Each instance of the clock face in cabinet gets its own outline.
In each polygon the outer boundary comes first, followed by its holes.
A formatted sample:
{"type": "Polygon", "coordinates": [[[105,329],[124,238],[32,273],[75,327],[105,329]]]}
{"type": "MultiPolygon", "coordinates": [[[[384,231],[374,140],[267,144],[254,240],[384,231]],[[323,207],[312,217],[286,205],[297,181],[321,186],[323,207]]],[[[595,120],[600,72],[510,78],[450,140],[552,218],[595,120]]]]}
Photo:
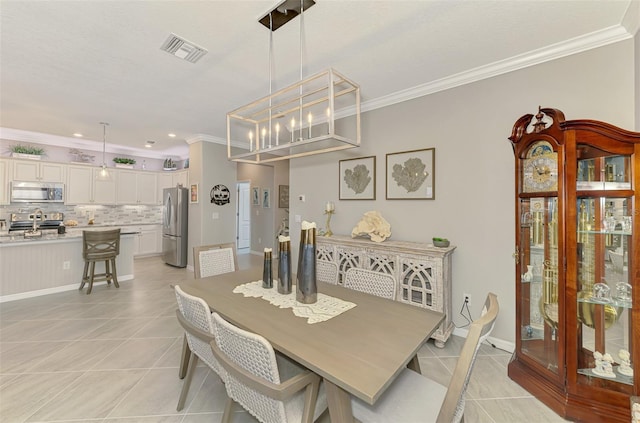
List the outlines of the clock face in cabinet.
{"type": "Polygon", "coordinates": [[[523,184],[523,192],[527,193],[534,192],[548,192],[557,190],[558,175],[557,156],[548,142],[540,141],[533,144],[530,148],[523,164],[523,172],[522,176],[523,184]]]}

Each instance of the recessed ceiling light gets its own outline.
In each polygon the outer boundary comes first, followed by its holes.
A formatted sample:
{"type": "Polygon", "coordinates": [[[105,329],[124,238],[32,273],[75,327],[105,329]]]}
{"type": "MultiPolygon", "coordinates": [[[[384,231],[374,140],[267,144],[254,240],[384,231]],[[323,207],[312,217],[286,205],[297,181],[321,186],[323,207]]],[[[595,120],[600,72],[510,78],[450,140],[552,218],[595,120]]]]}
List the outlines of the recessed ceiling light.
{"type": "Polygon", "coordinates": [[[152,140],[148,140],[145,145],[146,148],[151,148],[155,143],[156,142],[152,140]]]}
{"type": "Polygon", "coordinates": [[[73,136],[76,137],[83,137],[83,134],[79,133],[74,133],[73,136]]]}
{"type": "Polygon", "coordinates": [[[175,138],[176,136],[177,135],[173,133],[169,133],[168,136],[172,138],[175,138]]]}

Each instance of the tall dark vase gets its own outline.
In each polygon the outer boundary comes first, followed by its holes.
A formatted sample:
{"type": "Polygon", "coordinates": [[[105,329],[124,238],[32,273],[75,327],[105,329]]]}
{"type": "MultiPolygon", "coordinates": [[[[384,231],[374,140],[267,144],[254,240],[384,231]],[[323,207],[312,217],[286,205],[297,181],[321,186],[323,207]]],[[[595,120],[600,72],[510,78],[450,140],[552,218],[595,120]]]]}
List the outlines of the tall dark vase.
{"type": "Polygon", "coordinates": [[[308,229],[302,229],[301,234],[297,275],[296,300],[301,303],[308,304],[316,303],[317,299],[316,266],[316,228],[312,227],[308,229]]]}
{"type": "Polygon", "coordinates": [[[279,241],[278,270],[278,284],[277,289],[280,294],[290,294],[292,290],[291,267],[291,250],[289,237],[280,237],[285,239],[279,241]]]}
{"type": "Polygon", "coordinates": [[[270,248],[265,248],[264,255],[263,276],[262,283],[262,287],[269,289],[273,287],[272,259],[272,252],[270,248]]]}

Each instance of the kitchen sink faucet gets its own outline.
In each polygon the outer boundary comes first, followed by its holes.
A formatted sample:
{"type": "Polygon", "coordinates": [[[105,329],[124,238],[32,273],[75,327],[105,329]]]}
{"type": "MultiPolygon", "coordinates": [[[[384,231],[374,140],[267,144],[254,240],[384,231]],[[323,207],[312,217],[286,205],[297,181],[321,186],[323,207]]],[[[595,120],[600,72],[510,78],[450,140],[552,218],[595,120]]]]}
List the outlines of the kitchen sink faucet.
{"type": "Polygon", "coordinates": [[[41,209],[36,209],[36,210],[33,215],[33,223],[32,232],[36,232],[37,228],[37,219],[39,215],[40,219],[41,223],[43,220],[43,213],[41,209]]]}

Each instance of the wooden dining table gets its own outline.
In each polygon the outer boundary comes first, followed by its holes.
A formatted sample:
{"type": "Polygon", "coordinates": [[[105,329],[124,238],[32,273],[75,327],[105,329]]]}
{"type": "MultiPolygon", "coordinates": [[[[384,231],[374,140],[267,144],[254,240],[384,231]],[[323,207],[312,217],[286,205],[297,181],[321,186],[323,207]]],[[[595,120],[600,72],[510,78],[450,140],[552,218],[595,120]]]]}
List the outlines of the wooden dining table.
{"type": "Polygon", "coordinates": [[[406,366],[420,372],[417,356],[418,351],[444,319],[445,314],[382,298],[334,285],[318,282],[318,292],[357,304],[356,306],[326,321],[309,324],[306,318],[295,316],[290,308],[279,308],[260,298],[246,297],[233,291],[236,286],[261,279],[262,267],[193,280],[179,282],[181,289],[187,293],[204,299],[212,310],[239,327],[262,336],[272,344],[274,349],[318,374],[324,380],[331,422],[354,422],[351,405],[351,395],[355,396],[370,404],[375,403],[406,366]]]}

